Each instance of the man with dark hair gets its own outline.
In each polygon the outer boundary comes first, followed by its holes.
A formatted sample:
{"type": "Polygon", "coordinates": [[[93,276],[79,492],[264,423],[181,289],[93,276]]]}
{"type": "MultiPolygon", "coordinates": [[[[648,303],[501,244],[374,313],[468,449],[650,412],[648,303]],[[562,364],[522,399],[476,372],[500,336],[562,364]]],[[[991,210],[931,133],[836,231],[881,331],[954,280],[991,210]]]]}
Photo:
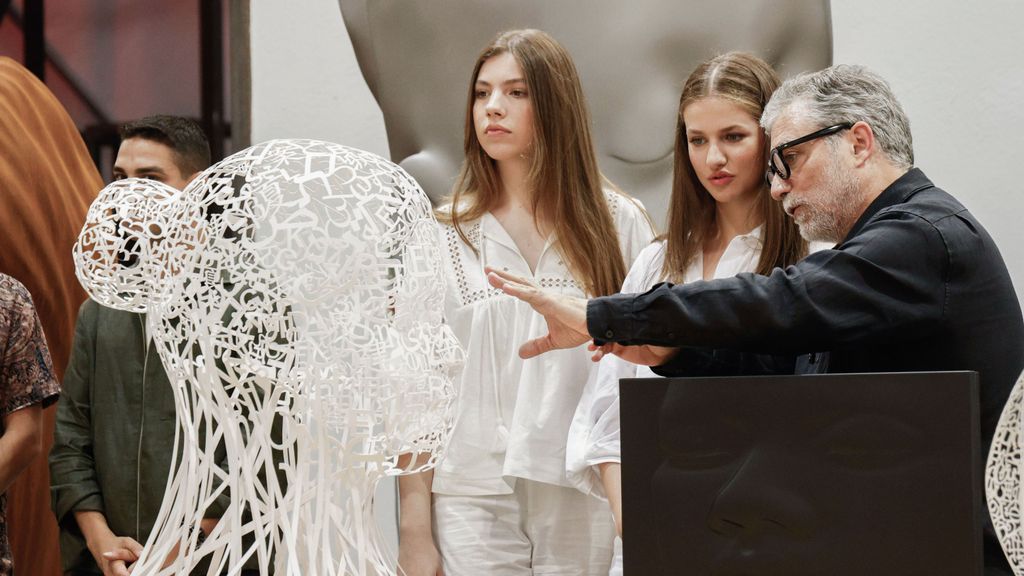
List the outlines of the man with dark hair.
{"type": "Polygon", "coordinates": [[[113,169],[114,180],[131,177],[157,180],[178,189],[183,189],[194,176],[211,164],[209,143],[201,129],[194,121],[176,116],[156,115],[125,124],[120,131],[122,140],[113,169]]]}
{"type": "MultiPolygon", "coordinates": [[[[140,172],[128,173],[122,159],[126,162],[135,158],[141,153],[143,157],[156,158],[168,153],[184,184],[191,180],[194,175],[203,170],[211,164],[210,146],[205,134],[197,123],[187,118],[164,115],[155,115],[122,125],[120,132],[122,142],[114,168],[115,179],[127,177],[153,178],[180,189],[184,187],[160,178],[161,174],[140,172]]],[[[162,166],[154,165],[147,167],[158,168],[162,166]]],[[[146,166],[138,165],[136,169],[146,166]]]]}
{"type": "MultiPolygon", "coordinates": [[[[62,563],[66,575],[128,576],[128,565],[136,559],[152,529],[164,495],[172,458],[176,426],[174,392],[146,328],[144,315],[104,307],[89,298],[79,310],[72,355],[64,377],[62,398],[58,405],[54,445],[50,455],[52,505],[60,526],[62,563]]],[[[154,179],[181,190],[210,163],[209,145],[199,125],[188,119],[169,116],[153,116],[125,125],[113,172],[116,180],[129,177],[154,179]]],[[[209,517],[198,527],[207,533],[217,521],[209,517]]],[[[224,502],[209,508],[208,515],[216,516],[224,502]]]]}
{"type": "MultiPolygon", "coordinates": [[[[802,372],[889,372],[977,370],[980,383],[980,433],[986,453],[1008,395],[1024,366],[1024,319],[1007,268],[993,240],[972,214],[953,197],[933,184],[914,163],[910,124],[885,80],[860,66],[839,65],[787,80],[773,95],[760,120],[772,143],[768,174],[772,193],[798,225],[805,239],[836,242],[834,249],[818,251],[794,265],[765,276],[741,274],[733,278],[679,285],[659,284],[644,294],[623,294],[584,301],[535,287],[530,280],[491,270],[490,283],[528,302],[545,317],[550,333],[523,345],[519,353],[526,357],[595,340],[596,357],[612,352],[630,361],[655,366],[654,371],[665,376],[685,376],[710,356],[709,349],[727,349],[744,353],[805,354],[798,366],[802,372]]],[[[990,522],[984,532],[986,575],[1011,574],[990,522]]]]}

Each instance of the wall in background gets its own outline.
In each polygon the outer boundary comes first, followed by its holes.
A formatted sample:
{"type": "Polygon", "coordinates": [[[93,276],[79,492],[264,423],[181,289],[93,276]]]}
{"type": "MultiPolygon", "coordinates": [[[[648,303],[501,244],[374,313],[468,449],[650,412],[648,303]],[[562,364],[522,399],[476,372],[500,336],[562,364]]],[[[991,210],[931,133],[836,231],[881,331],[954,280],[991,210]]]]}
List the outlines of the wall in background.
{"type": "Polygon", "coordinates": [[[1024,92],[1024,61],[1020,59],[1021,27],[1024,23],[1024,2],[1001,0],[969,3],[952,0],[910,0],[896,3],[883,0],[833,0],[834,62],[864,64],[876,70],[890,82],[910,118],[914,138],[916,163],[935,183],[963,201],[996,240],[1013,277],[1019,300],[1024,300],[1024,193],[1019,171],[1024,157],[1024,108],[1021,103],[1024,92]]]}
{"type": "Polygon", "coordinates": [[[325,140],[365,150],[388,157],[387,139],[380,110],[369,91],[358,67],[338,3],[334,0],[308,0],[300,5],[281,2],[253,2],[251,9],[252,143],[275,138],[308,138],[325,140]]]}
{"type": "MultiPolygon", "coordinates": [[[[199,13],[195,3],[160,0],[141,2],[129,0],[78,0],[74,2],[47,2],[44,21],[46,40],[54,57],[62,62],[68,71],[111,120],[122,122],[157,113],[180,115],[198,118],[200,114],[199,68],[200,64],[199,13]]],[[[47,70],[47,83],[81,129],[97,119],[72,95],[57,73],[47,70]]],[[[0,53],[22,62],[22,34],[13,23],[6,17],[0,26],[0,53]]],[[[17,0],[12,4],[20,12],[22,2],[17,0]]]]}

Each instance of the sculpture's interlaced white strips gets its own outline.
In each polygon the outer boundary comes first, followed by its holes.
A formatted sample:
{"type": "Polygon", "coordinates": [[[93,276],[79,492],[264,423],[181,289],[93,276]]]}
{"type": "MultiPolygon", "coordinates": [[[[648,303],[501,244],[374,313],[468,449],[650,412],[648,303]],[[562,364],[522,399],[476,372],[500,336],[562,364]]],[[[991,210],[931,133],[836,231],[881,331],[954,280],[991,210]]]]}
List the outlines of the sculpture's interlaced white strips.
{"type": "Polygon", "coordinates": [[[263,574],[291,575],[394,574],[394,560],[379,537],[372,510],[375,486],[383,476],[415,472],[431,467],[443,454],[453,423],[453,375],[463,355],[442,317],[443,279],[437,231],[426,195],[401,168],[373,154],[330,143],[305,140],[275,140],[243,150],[205,170],[182,193],[152,180],[123,180],[107,186],[92,205],[74,253],[79,279],[96,301],[109,307],[147,313],[147,326],[175,388],[179,426],[178,451],[160,514],[133,575],[183,574],[208,557],[208,574],[235,573],[249,557],[257,556],[263,574]],[[219,523],[202,543],[196,526],[215,502],[227,507],[219,523]]]}
{"type": "Polygon", "coordinates": [[[1021,440],[1022,436],[1022,410],[1024,406],[1024,374],[1022,374],[1012,390],[999,420],[988,456],[985,475],[985,486],[986,498],[994,529],[1013,571],[1016,576],[1024,576],[1024,528],[1021,521],[1021,511],[1024,500],[1024,484],[1021,480],[1022,468],[1021,440]]]}

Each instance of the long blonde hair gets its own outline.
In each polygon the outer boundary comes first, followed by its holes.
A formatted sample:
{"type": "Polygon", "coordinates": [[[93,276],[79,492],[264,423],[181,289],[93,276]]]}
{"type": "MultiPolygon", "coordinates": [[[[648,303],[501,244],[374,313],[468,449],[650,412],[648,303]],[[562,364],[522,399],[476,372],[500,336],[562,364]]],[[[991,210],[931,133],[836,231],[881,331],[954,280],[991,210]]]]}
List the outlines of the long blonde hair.
{"type": "MultiPolygon", "coordinates": [[[[705,61],[691,73],[682,90],[678,111],[675,146],[673,184],[669,210],[668,231],[662,236],[667,245],[662,273],[664,278],[677,283],[682,282],[685,271],[703,249],[704,243],[715,230],[715,200],[700,182],[690,161],[683,110],[696,100],[711,96],[726,98],[745,110],[757,123],[765,106],[780,82],[772,67],[756,56],[741,52],[730,52],[705,61]]],[[[773,269],[794,263],[807,255],[807,243],[801,237],[794,221],[787,217],[780,204],[771,199],[766,182],[758,203],[758,209],[763,218],[762,249],[755,273],[766,275],[773,269]]],[[[766,170],[769,142],[765,137],[762,172],[766,170]]]]}
{"type": "Polygon", "coordinates": [[[531,186],[534,219],[552,226],[557,248],[568,268],[587,294],[594,296],[619,292],[626,270],[615,227],[602,188],[603,178],[598,169],[590,132],[590,118],[576,68],[567,51],[549,35],[539,30],[525,29],[500,33],[478,56],[471,78],[465,117],[464,150],[465,158],[450,199],[450,209],[437,212],[439,220],[452,225],[466,244],[472,246],[462,228],[463,223],[476,220],[498,205],[503,190],[494,162],[482,148],[475,131],[473,112],[475,83],[484,61],[507,52],[514,57],[524,74],[534,113],[534,132],[529,179],[531,186]]]}

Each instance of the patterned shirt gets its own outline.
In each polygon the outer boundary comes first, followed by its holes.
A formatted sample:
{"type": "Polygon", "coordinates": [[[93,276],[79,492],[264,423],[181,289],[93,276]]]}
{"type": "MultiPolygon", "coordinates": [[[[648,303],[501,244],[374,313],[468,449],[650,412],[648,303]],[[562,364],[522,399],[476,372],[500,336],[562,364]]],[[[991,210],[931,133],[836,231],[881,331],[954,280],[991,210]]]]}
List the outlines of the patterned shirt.
{"type": "MultiPolygon", "coordinates": [[[[7,275],[0,273],[0,417],[4,418],[19,409],[35,404],[50,405],[56,400],[60,390],[59,384],[54,376],[52,363],[41,326],[29,293],[21,283],[7,275]]],[[[13,573],[12,557],[8,539],[6,520],[6,493],[0,496],[0,576],[7,576],[13,573]]]]}

